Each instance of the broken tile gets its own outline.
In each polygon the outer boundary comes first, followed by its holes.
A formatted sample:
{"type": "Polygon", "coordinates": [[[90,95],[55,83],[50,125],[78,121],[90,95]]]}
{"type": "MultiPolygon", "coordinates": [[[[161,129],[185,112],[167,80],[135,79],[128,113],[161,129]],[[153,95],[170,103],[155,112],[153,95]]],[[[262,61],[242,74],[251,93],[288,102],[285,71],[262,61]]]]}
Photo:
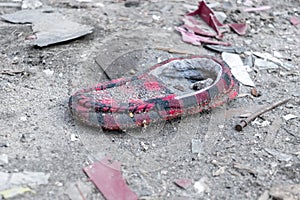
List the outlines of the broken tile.
{"type": "Polygon", "coordinates": [[[3,19],[12,23],[18,23],[22,24],[27,23],[32,23],[33,32],[36,36],[36,40],[33,40],[33,44],[42,47],[57,43],[58,43],[70,40],[92,33],[93,27],[85,25],[80,24],[66,19],[63,15],[57,12],[52,9],[38,9],[36,10],[26,10],[18,11],[12,14],[6,14],[1,16],[3,19]]]}
{"type": "Polygon", "coordinates": [[[250,77],[247,71],[247,69],[244,65],[239,55],[237,54],[223,52],[222,54],[222,58],[227,64],[230,68],[232,73],[238,81],[245,85],[255,87],[255,85],[251,78],[250,77]]]}
{"type": "Polygon", "coordinates": [[[90,179],[101,192],[107,200],[118,200],[116,199],[133,200],[138,199],[138,197],[127,185],[121,174],[120,167],[121,169],[120,163],[113,161],[107,157],[102,160],[98,162],[96,162],[89,166],[84,168],[84,172],[88,175],[90,179]]]}

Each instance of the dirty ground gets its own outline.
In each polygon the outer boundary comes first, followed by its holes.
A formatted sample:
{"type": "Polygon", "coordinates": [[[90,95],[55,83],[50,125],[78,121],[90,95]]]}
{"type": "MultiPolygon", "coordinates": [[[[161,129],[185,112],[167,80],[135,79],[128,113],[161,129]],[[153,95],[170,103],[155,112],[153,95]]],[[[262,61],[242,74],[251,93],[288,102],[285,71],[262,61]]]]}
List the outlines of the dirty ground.
{"type": "MultiPolygon", "coordinates": [[[[142,199],[300,199],[300,169],[299,100],[300,26],[295,23],[300,14],[300,4],[299,0],[285,1],[221,1],[212,9],[226,13],[228,23],[247,23],[248,29],[244,37],[228,31],[222,40],[245,48],[250,52],[265,52],[275,55],[288,64],[289,69],[255,65],[249,73],[260,95],[250,95],[251,87],[241,86],[241,96],[227,104],[211,111],[171,121],[154,124],[146,127],[115,132],[103,131],[98,128],[92,128],[74,120],[68,110],[68,99],[71,94],[80,89],[107,79],[101,68],[113,68],[112,63],[130,63],[127,54],[137,49],[153,49],[145,55],[148,65],[138,62],[143,68],[168,58],[188,54],[206,54],[221,58],[220,53],[183,42],[179,33],[173,28],[182,24],[183,15],[196,9],[199,1],[191,0],[104,1],[96,0],[86,1],[66,0],[62,1],[44,0],[42,6],[55,9],[72,21],[94,27],[93,33],[74,40],[41,48],[31,45],[32,31],[30,24],[13,24],[0,20],[0,93],[0,171],[3,176],[9,174],[25,178],[21,184],[13,186],[20,194],[9,199],[105,199],[82,171],[83,168],[107,156],[121,163],[122,175],[129,187],[142,199]],[[286,97],[292,97],[289,102],[262,115],[240,132],[234,130],[235,124],[240,121],[240,117],[286,97]],[[243,12],[243,8],[262,7],[260,11],[243,12]],[[190,183],[183,186],[179,183],[190,183]]],[[[0,1],[0,15],[13,13],[20,10],[21,2],[5,3],[0,1]]],[[[4,197],[2,192],[8,188],[0,188],[0,194],[4,197]]],[[[121,76],[114,70],[110,70],[116,76],[121,76]]],[[[247,53],[240,56],[246,59],[247,53]]],[[[217,2],[206,1],[212,5],[217,2]]]]}

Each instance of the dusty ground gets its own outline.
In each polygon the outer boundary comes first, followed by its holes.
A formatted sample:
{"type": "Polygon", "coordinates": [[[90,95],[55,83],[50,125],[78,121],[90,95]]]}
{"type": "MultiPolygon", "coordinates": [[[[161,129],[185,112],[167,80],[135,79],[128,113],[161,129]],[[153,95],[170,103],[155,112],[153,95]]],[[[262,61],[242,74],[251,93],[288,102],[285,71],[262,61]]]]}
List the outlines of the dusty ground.
{"type": "MultiPolygon", "coordinates": [[[[100,68],[95,61],[95,57],[101,60],[104,67],[108,67],[116,58],[133,49],[165,47],[195,54],[221,55],[205,49],[183,43],[178,33],[174,31],[174,26],[179,25],[183,14],[197,6],[197,1],[170,0],[166,1],[158,0],[141,1],[138,7],[125,7],[124,2],[106,1],[88,3],[84,4],[69,0],[62,1],[46,0],[42,3],[57,9],[73,21],[94,26],[94,32],[90,35],[65,43],[44,48],[32,47],[26,37],[32,34],[30,25],[18,25],[0,21],[0,70],[9,69],[23,72],[14,75],[0,74],[0,154],[8,154],[9,162],[1,165],[0,172],[17,172],[30,171],[50,174],[49,184],[32,187],[36,194],[26,193],[14,199],[68,199],[65,189],[73,182],[80,181],[87,184],[92,190],[86,199],[104,199],[88,179],[81,169],[94,161],[107,155],[122,163],[122,173],[130,188],[142,199],[258,199],[265,191],[269,191],[273,186],[285,186],[300,183],[299,86],[300,41],[299,36],[299,26],[292,26],[289,21],[289,17],[300,15],[300,4],[299,0],[283,1],[258,1],[258,5],[271,5],[272,9],[255,13],[240,13],[237,8],[243,5],[232,1],[233,7],[215,9],[227,13],[227,22],[238,22],[247,21],[250,28],[245,36],[239,36],[231,32],[225,34],[225,40],[253,51],[273,53],[275,50],[283,55],[283,61],[294,66],[288,71],[282,68],[271,70],[254,70],[250,74],[262,96],[256,98],[247,96],[238,98],[226,105],[210,112],[188,117],[170,122],[156,124],[144,129],[129,130],[125,132],[107,132],[86,126],[73,120],[69,114],[67,104],[69,96],[78,89],[100,82],[104,77],[100,68]],[[288,96],[292,97],[288,104],[279,107],[261,116],[259,123],[266,121],[271,123],[263,127],[253,124],[245,128],[243,132],[236,132],[233,128],[240,114],[253,111],[261,105],[266,105],[288,96]],[[172,183],[179,178],[191,179],[193,184],[185,190],[172,183]],[[192,153],[192,143],[196,140],[200,141],[200,153],[192,153]],[[198,193],[192,185],[200,180],[203,191],[198,193]],[[281,117],[291,113],[299,117],[286,121],[281,117]],[[79,140],[70,140],[75,136],[79,140]]],[[[12,13],[18,9],[0,7],[0,14],[12,13]]],[[[249,93],[249,87],[242,87],[242,93],[249,93]]],[[[154,54],[149,57],[161,58],[154,54]]]]}

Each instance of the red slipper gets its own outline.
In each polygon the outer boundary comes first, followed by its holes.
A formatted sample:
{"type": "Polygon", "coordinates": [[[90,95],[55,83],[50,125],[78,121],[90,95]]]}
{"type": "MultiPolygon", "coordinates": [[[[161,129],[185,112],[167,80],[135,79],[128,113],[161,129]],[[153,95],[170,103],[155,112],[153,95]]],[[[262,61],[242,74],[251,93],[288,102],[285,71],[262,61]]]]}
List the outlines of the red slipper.
{"type": "Polygon", "coordinates": [[[153,122],[173,119],[179,116],[193,114],[219,106],[231,99],[235,98],[238,94],[239,83],[232,75],[227,65],[214,58],[205,56],[191,56],[191,57],[171,59],[157,64],[149,69],[141,75],[125,78],[116,79],[111,81],[101,83],[91,87],[80,90],[70,97],[69,104],[70,109],[73,115],[80,120],[92,126],[98,126],[106,129],[113,130],[125,129],[139,126],[143,126],[153,122]]]}

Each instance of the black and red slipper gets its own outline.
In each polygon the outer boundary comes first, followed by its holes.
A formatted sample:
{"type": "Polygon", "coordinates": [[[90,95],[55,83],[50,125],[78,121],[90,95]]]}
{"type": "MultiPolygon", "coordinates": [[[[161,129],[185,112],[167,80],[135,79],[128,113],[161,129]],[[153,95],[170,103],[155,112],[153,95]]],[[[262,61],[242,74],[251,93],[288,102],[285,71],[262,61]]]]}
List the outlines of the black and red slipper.
{"type": "Polygon", "coordinates": [[[121,78],[101,83],[91,87],[80,90],[70,97],[69,104],[71,112],[74,117],[90,125],[100,127],[111,130],[123,130],[134,127],[143,126],[157,121],[174,119],[180,116],[193,114],[219,106],[234,98],[238,95],[239,83],[232,75],[228,66],[224,63],[215,58],[206,56],[191,56],[183,58],[173,58],[155,65],[140,75],[134,76],[127,78],[121,78]]]}

